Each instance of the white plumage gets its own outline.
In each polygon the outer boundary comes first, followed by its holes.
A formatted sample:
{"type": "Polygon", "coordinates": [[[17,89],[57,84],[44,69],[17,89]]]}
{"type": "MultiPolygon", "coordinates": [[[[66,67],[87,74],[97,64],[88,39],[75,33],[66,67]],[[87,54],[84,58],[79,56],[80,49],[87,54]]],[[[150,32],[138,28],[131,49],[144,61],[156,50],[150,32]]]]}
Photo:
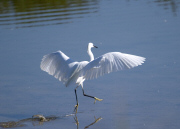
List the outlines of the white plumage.
{"type": "MultiPolygon", "coordinates": [[[[87,53],[89,54],[90,58],[90,62],[86,61],[78,62],[74,61],[64,54],[63,52],[59,51],[46,55],[43,58],[40,66],[42,70],[47,72],[51,75],[58,79],[58,80],[63,82],[66,86],[77,83],[78,86],[81,85],[83,89],[83,82],[86,80],[98,78],[100,76],[113,72],[132,68],[142,64],[145,60],[145,58],[143,57],[127,54],[119,52],[110,52],[103,55],[95,59],[91,50],[92,46],[98,48],[92,44],[94,43],[89,43],[87,53]]],[[[95,97],[89,96],[85,94],[83,95],[90,97],[95,98],[95,100],[99,100],[95,97]]],[[[76,94],[76,90],[75,88],[75,92],[76,94]]],[[[84,94],[84,89],[83,92],[84,94]]],[[[77,104],[78,106],[78,101],[77,104]]]]}

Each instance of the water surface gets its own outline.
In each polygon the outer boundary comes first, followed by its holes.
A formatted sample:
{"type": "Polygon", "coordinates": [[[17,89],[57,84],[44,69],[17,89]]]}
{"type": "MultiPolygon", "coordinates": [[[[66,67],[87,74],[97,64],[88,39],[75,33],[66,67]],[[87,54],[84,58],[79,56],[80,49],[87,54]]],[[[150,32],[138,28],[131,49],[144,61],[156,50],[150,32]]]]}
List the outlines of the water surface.
{"type": "Polygon", "coordinates": [[[0,3],[0,84],[0,122],[18,121],[30,118],[34,115],[39,114],[46,116],[55,116],[59,118],[42,124],[26,121],[21,128],[51,128],[77,128],[77,121],[79,122],[78,127],[79,129],[87,127],[97,129],[97,128],[108,129],[120,129],[118,128],[129,129],[149,128],[158,129],[177,129],[180,125],[180,86],[180,63],[179,59],[180,51],[180,9],[179,11],[180,3],[178,0],[150,0],[146,1],[140,0],[110,0],[101,1],[95,0],[80,0],[77,2],[73,0],[48,0],[44,1],[38,0],[2,0],[0,3]],[[109,74],[94,80],[89,80],[84,83],[84,89],[86,94],[93,95],[104,100],[94,104],[94,100],[83,96],[81,88],[78,88],[79,108],[77,114],[71,116],[63,117],[73,113],[75,101],[74,87],[66,87],[60,82],[46,73],[40,70],[40,61],[44,55],[55,51],[60,50],[76,61],[89,60],[86,50],[88,42],[92,42],[100,48],[92,50],[96,57],[111,51],[117,51],[146,57],[147,59],[143,65],[133,69],[109,74]],[[103,118],[99,121],[95,122],[97,118],[103,118]]]}

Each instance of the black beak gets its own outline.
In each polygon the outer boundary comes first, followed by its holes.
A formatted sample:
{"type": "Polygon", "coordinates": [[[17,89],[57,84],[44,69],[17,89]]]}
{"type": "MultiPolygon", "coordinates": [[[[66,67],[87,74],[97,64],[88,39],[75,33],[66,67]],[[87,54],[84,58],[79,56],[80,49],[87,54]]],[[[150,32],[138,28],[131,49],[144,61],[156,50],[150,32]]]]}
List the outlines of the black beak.
{"type": "Polygon", "coordinates": [[[95,46],[93,47],[97,48],[99,47],[95,46]]]}

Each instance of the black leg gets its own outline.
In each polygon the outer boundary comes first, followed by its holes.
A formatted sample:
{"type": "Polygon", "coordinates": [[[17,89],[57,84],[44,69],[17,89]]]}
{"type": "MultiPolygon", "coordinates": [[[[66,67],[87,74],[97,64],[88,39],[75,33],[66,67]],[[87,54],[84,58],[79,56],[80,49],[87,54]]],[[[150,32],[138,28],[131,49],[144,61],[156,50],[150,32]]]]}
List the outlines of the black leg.
{"type": "Polygon", "coordinates": [[[97,101],[95,100],[101,101],[104,99],[99,99],[99,98],[88,95],[84,93],[84,90],[82,86],[83,95],[87,97],[94,98],[95,99],[94,103],[97,101]]]}
{"type": "Polygon", "coordinates": [[[78,106],[79,104],[78,105],[78,100],[76,91],[78,87],[78,85],[75,89],[75,93],[77,105],[76,103],[74,111],[77,113],[78,106]]]}
{"type": "Polygon", "coordinates": [[[84,89],[82,87],[83,95],[87,97],[94,98],[95,100],[95,97],[88,95],[84,93],[84,89]]]}
{"type": "Polygon", "coordinates": [[[75,88],[75,93],[77,105],[78,105],[78,100],[76,90],[78,87],[75,88]]]}

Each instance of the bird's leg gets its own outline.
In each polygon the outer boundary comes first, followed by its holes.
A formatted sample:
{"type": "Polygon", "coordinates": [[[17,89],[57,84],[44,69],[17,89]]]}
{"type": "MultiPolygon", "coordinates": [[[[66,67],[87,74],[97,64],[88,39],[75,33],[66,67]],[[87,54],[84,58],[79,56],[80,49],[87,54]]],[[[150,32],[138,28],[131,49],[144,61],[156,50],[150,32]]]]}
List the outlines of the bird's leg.
{"type": "Polygon", "coordinates": [[[77,113],[78,106],[79,104],[78,105],[78,100],[76,91],[79,86],[78,85],[75,89],[75,93],[77,105],[76,103],[74,111],[76,110],[77,113]]]}
{"type": "Polygon", "coordinates": [[[100,99],[96,97],[88,95],[84,93],[84,89],[82,87],[83,95],[87,97],[94,98],[95,99],[94,103],[97,101],[95,100],[101,101],[104,99],[100,99]]]}

